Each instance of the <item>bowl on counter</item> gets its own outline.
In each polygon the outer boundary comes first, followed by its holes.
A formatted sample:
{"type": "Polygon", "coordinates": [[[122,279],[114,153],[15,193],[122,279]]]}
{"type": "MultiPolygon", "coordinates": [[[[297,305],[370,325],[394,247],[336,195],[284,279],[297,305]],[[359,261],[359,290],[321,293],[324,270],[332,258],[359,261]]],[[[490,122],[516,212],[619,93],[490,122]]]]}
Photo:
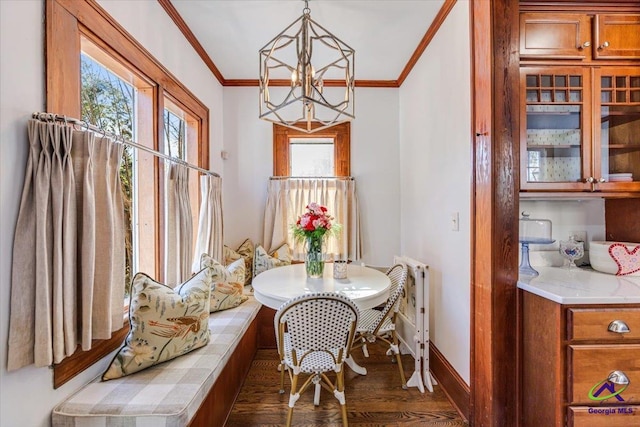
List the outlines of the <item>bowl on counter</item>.
{"type": "Polygon", "coordinates": [[[589,255],[591,266],[594,270],[609,274],[617,275],[620,270],[620,275],[640,276],[640,243],[605,241],[591,241],[589,244],[590,250],[589,255]],[[613,254],[610,253],[610,247],[615,244],[620,245],[624,245],[625,249],[621,247],[614,249],[613,254]]]}

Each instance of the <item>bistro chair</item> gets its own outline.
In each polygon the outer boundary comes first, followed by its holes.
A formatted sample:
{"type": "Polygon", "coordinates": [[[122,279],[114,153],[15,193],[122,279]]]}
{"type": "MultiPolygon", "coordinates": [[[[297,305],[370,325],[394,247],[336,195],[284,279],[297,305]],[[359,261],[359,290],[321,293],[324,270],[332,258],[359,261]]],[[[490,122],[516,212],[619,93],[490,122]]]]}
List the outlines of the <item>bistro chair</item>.
{"type": "Polygon", "coordinates": [[[400,302],[400,298],[405,290],[408,272],[408,267],[404,264],[398,264],[394,265],[388,269],[386,273],[391,282],[390,293],[388,298],[384,306],[371,309],[363,310],[360,314],[360,319],[357,326],[356,335],[352,349],[361,348],[366,358],[369,357],[367,344],[381,341],[388,345],[387,355],[394,355],[399,369],[403,389],[407,389],[406,381],[400,355],[398,337],[396,333],[396,323],[400,302]]]}
{"type": "Polygon", "coordinates": [[[343,425],[348,426],[344,386],[344,361],[348,356],[352,346],[359,315],[358,309],[350,299],[337,293],[324,292],[308,294],[294,298],[284,303],[277,311],[274,320],[281,375],[280,382],[280,393],[284,393],[284,372],[288,371],[291,382],[291,386],[286,426],[291,426],[294,407],[301,394],[313,384],[315,388],[314,405],[319,405],[321,387],[332,393],[340,403],[341,407],[343,425]],[[336,373],[334,382],[326,375],[332,371],[336,373]]]}

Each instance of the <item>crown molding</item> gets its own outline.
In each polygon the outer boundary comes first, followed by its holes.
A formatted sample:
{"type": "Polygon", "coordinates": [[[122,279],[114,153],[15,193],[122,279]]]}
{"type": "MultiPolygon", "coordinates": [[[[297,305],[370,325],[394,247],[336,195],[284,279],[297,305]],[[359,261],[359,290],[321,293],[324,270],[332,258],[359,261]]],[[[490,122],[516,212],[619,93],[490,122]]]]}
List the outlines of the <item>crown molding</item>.
{"type": "Polygon", "coordinates": [[[422,55],[437,32],[454,6],[457,0],[445,0],[445,2],[436,16],[416,49],[406,65],[398,78],[398,87],[401,86],[404,81],[408,76],[415,65],[422,55]]]}

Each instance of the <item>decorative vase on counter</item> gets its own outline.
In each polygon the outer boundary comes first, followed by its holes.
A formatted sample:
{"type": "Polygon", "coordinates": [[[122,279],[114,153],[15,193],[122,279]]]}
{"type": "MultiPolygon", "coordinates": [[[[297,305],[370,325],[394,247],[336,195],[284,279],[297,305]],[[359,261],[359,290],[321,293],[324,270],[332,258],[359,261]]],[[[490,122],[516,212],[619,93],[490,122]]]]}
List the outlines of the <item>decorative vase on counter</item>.
{"type": "Polygon", "coordinates": [[[305,239],[305,261],[306,273],[308,278],[322,278],[324,269],[323,239],[323,237],[310,236],[305,239]]]}

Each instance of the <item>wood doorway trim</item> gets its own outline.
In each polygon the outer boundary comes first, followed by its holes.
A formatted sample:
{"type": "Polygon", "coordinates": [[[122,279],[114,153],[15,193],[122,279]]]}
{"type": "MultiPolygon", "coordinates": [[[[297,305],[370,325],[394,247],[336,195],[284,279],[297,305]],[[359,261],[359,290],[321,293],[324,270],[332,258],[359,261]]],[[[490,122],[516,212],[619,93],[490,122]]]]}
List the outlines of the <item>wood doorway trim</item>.
{"type": "Polygon", "coordinates": [[[518,251],[517,228],[518,210],[519,154],[517,146],[519,108],[517,39],[518,31],[518,2],[506,0],[495,0],[491,2],[477,1],[470,4],[472,39],[472,118],[474,137],[473,228],[471,298],[471,401],[470,424],[477,427],[518,426],[518,351],[517,269],[518,251]]]}

